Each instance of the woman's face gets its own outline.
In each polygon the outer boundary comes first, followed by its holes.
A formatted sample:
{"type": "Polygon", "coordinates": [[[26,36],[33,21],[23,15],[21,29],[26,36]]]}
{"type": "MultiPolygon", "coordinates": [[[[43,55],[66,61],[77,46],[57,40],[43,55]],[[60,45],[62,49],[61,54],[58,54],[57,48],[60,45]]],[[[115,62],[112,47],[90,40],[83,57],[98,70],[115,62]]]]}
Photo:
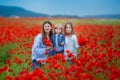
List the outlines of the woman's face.
{"type": "Polygon", "coordinates": [[[70,24],[67,24],[66,27],[66,33],[71,33],[72,29],[70,24]]]}
{"type": "Polygon", "coordinates": [[[52,28],[50,24],[46,23],[45,25],[44,23],[44,31],[47,33],[49,33],[52,28]]]}

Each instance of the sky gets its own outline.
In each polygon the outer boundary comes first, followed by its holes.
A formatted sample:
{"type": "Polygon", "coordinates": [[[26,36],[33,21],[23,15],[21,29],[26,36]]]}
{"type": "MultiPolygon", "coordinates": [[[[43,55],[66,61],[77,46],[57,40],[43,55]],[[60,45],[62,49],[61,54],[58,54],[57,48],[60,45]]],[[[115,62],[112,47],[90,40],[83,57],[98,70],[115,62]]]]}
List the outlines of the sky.
{"type": "Polygon", "coordinates": [[[39,13],[44,13],[50,15],[59,15],[57,14],[64,15],[76,15],[80,16],[95,15],[99,15],[114,14],[120,14],[120,0],[0,0],[0,5],[11,6],[16,6],[24,8],[28,10],[29,10],[39,13]]]}

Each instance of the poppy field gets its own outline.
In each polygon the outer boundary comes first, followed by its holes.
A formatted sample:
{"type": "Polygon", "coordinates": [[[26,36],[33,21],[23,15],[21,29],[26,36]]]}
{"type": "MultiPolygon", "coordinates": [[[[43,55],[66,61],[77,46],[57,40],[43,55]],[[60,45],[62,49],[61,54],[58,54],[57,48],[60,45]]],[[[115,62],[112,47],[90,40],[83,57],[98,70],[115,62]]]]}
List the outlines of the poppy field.
{"type": "MultiPolygon", "coordinates": [[[[120,20],[99,19],[83,19],[55,18],[0,18],[0,80],[120,80],[120,20]],[[38,63],[45,62],[46,62],[46,64],[37,68],[33,71],[32,70],[32,66],[33,66],[31,58],[31,51],[34,39],[34,38],[37,34],[41,32],[42,23],[46,20],[48,20],[52,22],[53,26],[53,28],[55,23],[61,23],[64,27],[64,25],[66,21],[70,21],[73,23],[75,31],[76,34],[78,39],[78,43],[81,47],[77,49],[78,53],[78,57],[76,59],[69,51],[65,51],[68,53],[68,57],[70,58],[70,61],[66,61],[64,56],[60,54],[58,54],[54,56],[48,57],[47,60],[43,61],[38,61],[38,63]],[[72,62],[73,64],[70,63],[72,62]]],[[[44,53],[47,55],[49,54],[44,53]]]]}

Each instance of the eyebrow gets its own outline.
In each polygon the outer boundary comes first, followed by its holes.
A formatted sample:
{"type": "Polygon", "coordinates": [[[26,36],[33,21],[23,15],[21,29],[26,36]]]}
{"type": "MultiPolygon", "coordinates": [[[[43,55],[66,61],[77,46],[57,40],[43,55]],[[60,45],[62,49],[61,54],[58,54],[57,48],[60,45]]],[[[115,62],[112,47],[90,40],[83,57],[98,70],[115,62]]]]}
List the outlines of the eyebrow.
{"type": "Polygon", "coordinates": [[[49,26],[44,26],[47,27],[51,27],[49,26]]]}

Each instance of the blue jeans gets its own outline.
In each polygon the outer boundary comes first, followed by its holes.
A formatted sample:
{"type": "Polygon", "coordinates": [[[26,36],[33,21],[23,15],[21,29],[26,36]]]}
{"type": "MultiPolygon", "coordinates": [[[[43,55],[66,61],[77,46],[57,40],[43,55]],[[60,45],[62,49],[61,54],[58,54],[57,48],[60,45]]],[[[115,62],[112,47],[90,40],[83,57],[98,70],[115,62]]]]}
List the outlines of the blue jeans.
{"type": "Polygon", "coordinates": [[[54,51],[54,55],[56,55],[58,53],[63,54],[64,52],[64,50],[60,51],[54,51]]]}
{"type": "Polygon", "coordinates": [[[38,67],[38,65],[37,60],[33,59],[35,60],[32,60],[33,66],[32,65],[32,70],[33,70],[38,67]]]}
{"type": "Polygon", "coordinates": [[[48,56],[54,56],[54,54],[53,50],[50,50],[48,56]]]}

